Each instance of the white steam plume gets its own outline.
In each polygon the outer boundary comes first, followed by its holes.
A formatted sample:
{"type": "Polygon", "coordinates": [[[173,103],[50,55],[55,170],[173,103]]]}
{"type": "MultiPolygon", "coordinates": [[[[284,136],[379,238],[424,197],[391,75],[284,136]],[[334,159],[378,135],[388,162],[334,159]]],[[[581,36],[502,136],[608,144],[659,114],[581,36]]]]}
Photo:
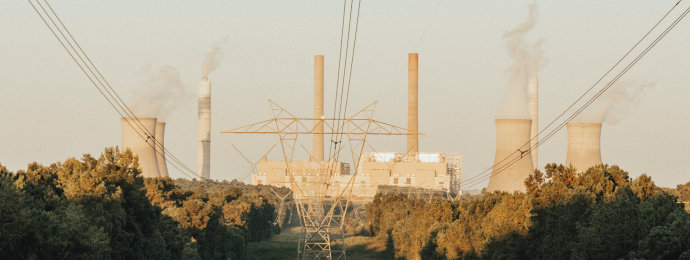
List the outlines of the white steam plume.
{"type": "Polygon", "coordinates": [[[529,8],[529,15],[527,20],[512,30],[505,33],[503,36],[506,42],[506,48],[513,62],[508,70],[509,74],[509,83],[502,106],[497,115],[497,118],[509,118],[530,119],[530,114],[528,108],[528,87],[530,77],[535,76],[544,65],[545,61],[541,49],[541,40],[533,43],[528,43],[525,38],[527,34],[535,25],[537,21],[537,11],[538,7],[536,3],[532,3],[529,8]]]}
{"type": "Polygon", "coordinates": [[[578,123],[606,123],[609,125],[614,125],[625,119],[639,102],[645,89],[654,87],[654,83],[636,83],[629,81],[621,81],[616,83],[585,110],[572,121],[578,123]]]}
{"type": "Polygon", "coordinates": [[[202,66],[202,78],[207,78],[209,73],[213,71],[220,65],[220,61],[224,55],[223,51],[223,47],[225,40],[220,41],[215,43],[211,50],[205,54],[205,58],[204,62],[202,66]]]}
{"type": "Polygon", "coordinates": [[[169,113],[175,109],[188,98],[190,102],[193,102],[194,95],[187,92],[180,80],[178,71],[173,67],[169,66],[165,66],[153,72],[150,67],[144,67],[144,79],[141,84],[141,88],[135,91],[133,100],[131,106],[137,117],[156,117],[160,121],[164,121],[169,113]]]}

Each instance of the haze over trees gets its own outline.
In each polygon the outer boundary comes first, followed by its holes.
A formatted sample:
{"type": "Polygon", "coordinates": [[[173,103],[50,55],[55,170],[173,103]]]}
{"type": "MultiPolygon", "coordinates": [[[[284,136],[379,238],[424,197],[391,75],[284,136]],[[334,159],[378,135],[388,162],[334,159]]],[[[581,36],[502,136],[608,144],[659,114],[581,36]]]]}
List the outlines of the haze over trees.
{"type": "Polygon", "coordinates": [[[279,230],[274,227],[275,213],[274,205],[253,186],[236,183],[218,183],[224,188],[212,191],[196,188],[201,186],[201,182],[185,182],[187,189],[181,188],[168,178],[145,179],[140,176],[137,158],[128,151],[122,153],[115,148],[107,148],[97,159],[86,154],[80,159],[73,158],[46,166],[35,163],[30,164],[27,169],[12,173],[0,164],[0,258],[9,259],[238,259],[244,258],[247,241],[258,241],[266,239],[279,230]]]}
{"type": "Polygon", "coordinates": [[[536,172],[526,180],[527,193],[487,193],[474,197],[463,197],[456,201],[435,199],[428,202],[399,195],[377,196],[367,208],[367,216],[372,234],[387,237],[391,257],[411,259],[581,259],[690,259],[690,215],[676,196],[670,193],[680,194],[681,200],[688,200],[690,184],[680,185],[675,191],[656,187],[649,176],[642,175],[632,180],[625,171],[616,166],[604,166],[594,167],[579,175],[574,169],[554,164],[548,164],[544,173],[536,172]]]}

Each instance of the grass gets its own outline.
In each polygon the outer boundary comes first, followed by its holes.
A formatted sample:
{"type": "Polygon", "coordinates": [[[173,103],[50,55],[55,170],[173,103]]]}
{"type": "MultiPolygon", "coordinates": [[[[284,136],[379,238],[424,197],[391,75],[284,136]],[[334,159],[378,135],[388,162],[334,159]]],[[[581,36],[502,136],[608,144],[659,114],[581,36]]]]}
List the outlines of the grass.
{"type": "MultiPolygon", "coordinates": [[[[247,259],[265,259],[269,260],[278,259],[296,259],[297,255],[297,241],[299,237],[300,227],[290,227],[283,230],[281,234],[274,236],[270,241],[256,242],[249,242],[247,248],[247,259]]],[[[356,236],[350,236],[345,239],[347,247],[347,255],[348,259],[361,259],[365,260],[372,259],[385,259],[385,240],[376,237],[356,236]]]]}

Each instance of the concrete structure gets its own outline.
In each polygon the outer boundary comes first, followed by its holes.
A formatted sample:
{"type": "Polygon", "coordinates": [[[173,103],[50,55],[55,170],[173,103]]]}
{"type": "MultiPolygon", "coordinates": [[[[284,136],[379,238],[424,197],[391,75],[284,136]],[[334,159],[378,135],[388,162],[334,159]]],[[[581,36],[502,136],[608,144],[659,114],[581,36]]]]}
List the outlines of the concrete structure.
{"type": "MultiPolygon", "coordinates": [[[[323,106],[324,100],[323,92],[324,92],[324,55],[316,55],[314,58],[314,105],[313,110],[314,118],[319,119],[323,118],[324,110],[323,106]]],[[[318,162],[324,160],[324,134],[313,134],[313,148],[312,152],[313,160],[318,162]]],[[[314,121],[314,132],[322,133],[324,129],[323,125],[323,121],[314,121]]]]}
{"type": "MultiPolygon", "coordinates": [[[[330,176],[328,173],[332,170],[335,176],[351,176],[350,167],[349,163],[314,161],[307,160],[305,161],[290,161],[290,167],[294,180],[298,187],[303,192],[296,192],[294,196],[315,196],[328,194],[331,195],[338,193],[333,189],[329,192],[327,183],[330,176]]],[[[292,188],[289,171],[284,160],[268,160],[264,157],[257,165],[257,172],[252,175],[252,183],[256,185],[261,184],[292,188]]]]}
{"type": "Polygon", "coordinates": [[[157,160],[154,138],[156,130],[156,118],[137,118],[143,127],[151,135],[147,136],[140,136],[139,133],[143,134],[136,121],[128,118],[121,118],[122,136],[122,147],[123,151],[127,149],[131,150],[138,158],[139,166],[142,171],[142,176],[151,178],[160,177],[157,160]]]}
{"type": "Polygon", "coordinates": [[[166,160],[164,146],[164,141],[165,127],[166,123],[159,121],[156,123],[155,134],[155,138],[159,146],[156,147],[157,157],[157,163],[160,177],[169,177],[166,160]],[[163,147],[163,149],[158,149],[159,147],[163,147]]]}
{"type": "Polygon", "coordinates": [[[494,164],[487,189],[489,192],[498,191],[503,191],[510,192],[519,191],[524,192],[526,189],[524,183],[525,179],[534,171],[531,155],[528,145],[530,140],[531,126],[531,120],[527,119],[496,119],[496,148],[494,164]],[[513,165],[507,166],[512,161],[516,161],[513,165]]]}
{"type": "MultiPolygon", "coordinates": [[[[371,153],[363,156],[359,166],[359,174],[355,177],[352,193],[353,197],[373,198],[379,186],[385,186],[417,188],[454,193],[460,192],[459,188],[461,173],[461,155],[450,153],[371,153]]],[[[342,190],[349,179],[349,176],[335,176],[332,187],[342,190]]]]}
{"type": "Polygon", "coordinates": [[[539,138],[538,137],[539,128],[538,119],[538,106],[539,102],[538,95],[538,87],[539,89],[538,78],[536,74],[529,78],[528,87],[529,101],[528,106],[532,123],[531,122],[530,146],[534,148],[531,153],[533,165],[535,169],[539,168],[538,161],[538,149],[536,146],[538,143],[539,138]]]}
{"type": "Polygon", "coordinates": [[[200,178],[210,178],[210,139],[211,117],[211,85],[207,78],[203,78],[198,87],[198,138],[197,177],[200,178]]]}
{"type": "Polygon", "coordinates": [[[566,165],[571,165],[576,168],[579,173],[585,171],[591,167],[602,164],[600,148],[601,129],[602,123],[569,123],[567,126],[567,131],[568,145],[566,161],[566,165]]]}
{"type": "Polygon", "coordinates": [[[415,134],[407,136],[407,145],[406,152],[413,154],[418,153],[419,148],[418,145],[418,124],[418,53],[409,53],[408,56],[408,126],[407,128],[409,132],[415,134]]]}

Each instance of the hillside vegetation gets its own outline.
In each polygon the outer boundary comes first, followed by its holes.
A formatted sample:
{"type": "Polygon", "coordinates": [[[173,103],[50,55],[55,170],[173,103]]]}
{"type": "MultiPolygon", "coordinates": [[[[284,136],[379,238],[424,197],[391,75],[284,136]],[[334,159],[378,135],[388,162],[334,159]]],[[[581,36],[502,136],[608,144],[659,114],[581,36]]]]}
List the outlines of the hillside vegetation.
{"type": "Polygon", "coordinates": [[[276,216],[275,206],[256,187],[235,182],[217,183],[218,189],[203,189],[202,182],[179,181],[188,185],[182,188],[169,178],[146,179],[141,177],[137,159],[129,151],[122,153],[115,148],[107,148],[97,159],[87,154],[80,159],[73,158],[46,166],[35,163],[30,164],[27,169],[12,173],[0,164],[0,258],[6,259],[245,259],[247,242],[265,240],[278,230],[273,224],[276,216]]]}
{"type": "Polygon", "coordinates": [[[680,185],[675,191],[657,187],[646,174],[632,180],[626,172],[615,166],[598,166],[578,175],[573,168],[551,164],[546,167],[545,173],[535,172],[526,181],[527,193],[487,193],[474,197],[464,197],[455,201],[436,199],[429,201],[410,199],[400,195],[377,196],[367,208],[367,216],[372,234],[386,238],[389,258],[422,259],[669,259],[690,259],[690,215],[676,196],[686,198],[690,184],[680,185]]]}

